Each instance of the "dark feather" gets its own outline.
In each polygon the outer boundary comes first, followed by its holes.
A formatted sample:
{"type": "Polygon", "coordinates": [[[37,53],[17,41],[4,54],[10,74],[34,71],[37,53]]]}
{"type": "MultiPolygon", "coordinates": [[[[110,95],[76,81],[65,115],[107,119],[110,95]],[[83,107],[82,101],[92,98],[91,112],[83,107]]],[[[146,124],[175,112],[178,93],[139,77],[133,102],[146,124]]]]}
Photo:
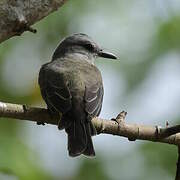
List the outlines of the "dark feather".
{"type": "Polygon", "coordinates": [[[79,156],[79,155],[83,153],[87,146],[87,136],[85,124],[79,121],[79,120],[77,121],[73,121],[69,127],[65,129],[68,135],[68,147],[69,155],[73,157],[79,156]]]}
{"type": "MultiPolygon", "coordinates": [[[[86,148],[83,153],[84,155],[93,157],[94,155],[95,157],[95,151],[93,145],[92,138],[91,137],[92,133],[92,129],[91,128],[92,124],[93,123],[89,122],[84,125],[86,125],[87,143],[86,148]]],[[[94,130],[93,131],[94,133],[94,130]]]]}
{"type": "Polygon", "coordinates": [[[63,79],[56,71],[50,71],[50,70],[43,67],[42,67],[40,71],[39,78],[39,82],[41,90],[42,95],[47,104],[49,109],[52,111],[57,111],[62,113],[66,113],[71,107],[71,98],[72,98],[69,90],[67,82],[64,81],[64,77],[63,79]]]}

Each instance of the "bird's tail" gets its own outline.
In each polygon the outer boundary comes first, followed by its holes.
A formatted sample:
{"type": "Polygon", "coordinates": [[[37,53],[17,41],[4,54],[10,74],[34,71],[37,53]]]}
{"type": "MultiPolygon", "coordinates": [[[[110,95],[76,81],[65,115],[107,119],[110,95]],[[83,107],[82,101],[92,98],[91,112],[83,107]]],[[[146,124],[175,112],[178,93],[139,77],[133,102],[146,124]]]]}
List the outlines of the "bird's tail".
{"type": "Polygon", "coordinates": [[[79,155],[83,154],[87,156],[95,156],[95,153],[92,141],[91,134],[92,136],[91,127],[91,122],[85,123],[81,123],[83,122],[75,121],[77,122],[73,122],[67,129],[66,127],[66,131],[68,135],[68,147],[69,155],[73,157],[79,156],[79,155]]]}
{"type": "Polygon", "coordinates": [[[91,136],[95,134],[94,132],[94,128],[91,122],[87,122],[89,123],[86,123],[86,128],[87,140],[87,144],[86,148],[83,153],[84,155],[92,157],[95,156],[94,145],[93,147],[92,137],[91,136]]]}

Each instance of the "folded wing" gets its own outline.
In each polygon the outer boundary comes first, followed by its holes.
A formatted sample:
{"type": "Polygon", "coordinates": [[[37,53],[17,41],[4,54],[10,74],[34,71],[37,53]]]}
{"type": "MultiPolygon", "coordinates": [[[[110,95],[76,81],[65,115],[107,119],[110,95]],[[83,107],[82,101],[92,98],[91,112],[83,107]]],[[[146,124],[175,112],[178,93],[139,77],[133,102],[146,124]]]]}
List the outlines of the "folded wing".
{"type": "Polygon", "coordinates": [[[85,95],[85,109],[88,114],[92,116],[92,117],[97,116],[99,115],[102,107],[103,96],[104,94],[103,86],[104,85],[96,83],[98,84],[89,85],[91,86],[86,86],[85,95]]]}
{"type": "Polygon", "coordinates": [[[70,110],[71,106],[71,95],[68,86],[68,82],[65,81],[63,77],[60,73],[56,71],[52,71],[52,70],[45,67],[42,67],[40,71],[39,78],[39,83],[41,91],[41,93],[48,106],[49,109],[53,112],[53,111],[57,111],[63,113],[65,113],[70,110]]]}

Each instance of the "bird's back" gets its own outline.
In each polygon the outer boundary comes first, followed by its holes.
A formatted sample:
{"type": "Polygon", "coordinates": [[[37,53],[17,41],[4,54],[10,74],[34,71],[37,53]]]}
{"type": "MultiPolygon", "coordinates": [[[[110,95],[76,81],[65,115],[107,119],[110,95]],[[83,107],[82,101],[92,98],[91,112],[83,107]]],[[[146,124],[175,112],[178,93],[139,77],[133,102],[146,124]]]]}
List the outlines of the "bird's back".
{"type": "Polygon", "coordinates": [[[95,154],[91,138],[91,134],[95,134],[95,129],[91,123],[91,117],[99,115],[101,109],[103,97],[103,88],[101,74],[99,70],[93,65],[85,61],[77,59],[66,59],[62,58],[53,61],[42,66],[39,76],[39,83],[41,91],[42,96],[46,102],[48,108],[52,111],[61,112],[63,115],[61,120],[59,124],[59,129],[65,128],[68,135],[68,144],[69,154],[72,156],[77,156],[82,153],[89,156],[94,156],[95,154]]]}

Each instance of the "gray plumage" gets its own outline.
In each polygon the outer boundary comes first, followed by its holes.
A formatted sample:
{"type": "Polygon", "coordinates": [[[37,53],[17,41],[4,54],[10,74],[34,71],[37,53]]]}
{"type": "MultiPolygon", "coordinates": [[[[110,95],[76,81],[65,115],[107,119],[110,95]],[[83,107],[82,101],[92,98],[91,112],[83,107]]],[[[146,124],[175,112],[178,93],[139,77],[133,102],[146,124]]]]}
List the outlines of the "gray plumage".
{"type": "Polygon", "coordinates": [[[116,58],[113,54],[105,52],[88,36],[80,33],[72,35],[63,40],[56,49],[52,57],[52,61],[43,65],[40,70],[39,77],[39,83],[42,96],[45,101],[50,112],[53,113],[62,112],[62,118],[58,124],[59,129],[65,129],[68,135],[68,147],[69,155],[73,157],[83,154],[89,156],[95,156],[95,153],[91,137],[93,135],[97,133],[91,122],[92,118],[99,115],[102,105],[104,91],[103,90],[103,86],[101,74],[100,72],[94,64],[95,58],[99,56],[107,58],[115,59],[116,58]]]}

